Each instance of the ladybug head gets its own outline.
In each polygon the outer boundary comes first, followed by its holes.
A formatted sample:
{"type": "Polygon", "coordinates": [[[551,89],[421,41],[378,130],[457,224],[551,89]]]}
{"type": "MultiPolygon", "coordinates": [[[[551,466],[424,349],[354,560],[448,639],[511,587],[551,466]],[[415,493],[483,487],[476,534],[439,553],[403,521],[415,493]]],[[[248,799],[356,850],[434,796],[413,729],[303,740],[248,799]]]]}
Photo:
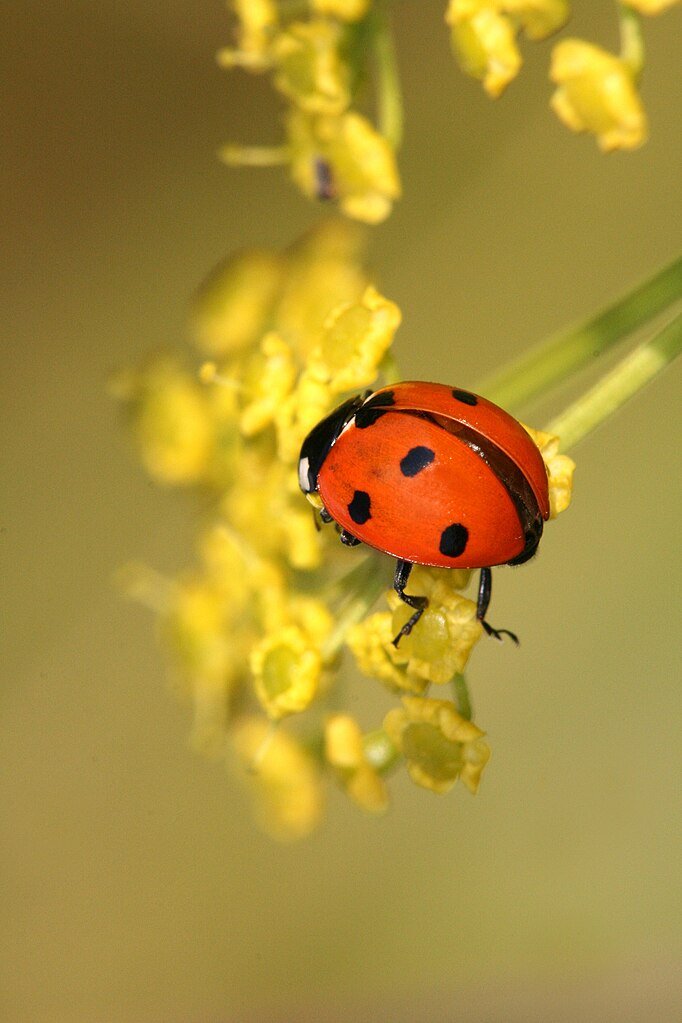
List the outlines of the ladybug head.
{"type": "Polygon", "coordinates": [[[366,398],[366,393],[349,399],[339,406],[312,429],[304,441],[300,452],[298,470],[300,488],[306,495],[317,492],[319,472],[328,453],[346,425],[351,421],[366,398]]]}

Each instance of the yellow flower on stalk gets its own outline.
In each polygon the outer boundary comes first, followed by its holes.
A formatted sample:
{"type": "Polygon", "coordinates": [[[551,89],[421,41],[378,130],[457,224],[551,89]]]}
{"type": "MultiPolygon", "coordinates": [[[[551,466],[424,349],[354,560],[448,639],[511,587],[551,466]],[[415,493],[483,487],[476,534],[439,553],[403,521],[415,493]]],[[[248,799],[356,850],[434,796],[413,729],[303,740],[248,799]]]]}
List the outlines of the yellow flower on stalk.
{"type": "Polygon", "coordinates": [[[272,39],[278,24],[278,14],[275,0],[231,0],[230,5],[233,9],[238,20],[237,37],[238,49],[226,48],[219,52],[218,61],[222,67],[239,66],[251,71],[261,71],[270,66],[269,50],[272,39]]]}
{"type": "Polygon", "coordinates": [[[139,369],[118,374],[111,384],[111,391],[124,403],[131,420],[133,435],[142,461],[148,472],[157,482],[170,485],[190,485],[201,479],[207,470],[214,449],[214,431],[210,405],[203,390],[194,377],[185,370],[177,358],[163,355],[151,359],[139,369]]]}
{"type": "Polygon", "coordinates": [[[401,313],[396,304],[382,296],[371,284],[366,289],[359,301],[338,306],[330,312],[325,322],[321,341],[310,355],[309,368],[328,381],[332,393],[339,393],[367,386],[376,379],[380,362],[392,343],[394,335],[401,321],[401,313]]]}
{"type": "Polygon", "coordinates": [[[479,787],[482,772],[490,756],[490,749],[481,736],[485,735],[476,725],[462,717],[449,701],[407,696],[402,698],[403,708],[395,708],[385,716],[384,729],[406,759],[408,773],[415,783],[439,794],[447,792],[459,778],[474,795],[479,787]]]}
{"type": "Polygon", "coordinates": [[[274,305],[282,283],[284,267],[280,255],[266,250],[250,249],[239,253],[221,262],[200,287],[191,310],[190,325],[197,348],[208,356],[225,357],[244,351],[258,342],[270,324],[274,305]]]}
{"type": "Polygon", "coordinates": [[[678,4],[681,0],[621,0],[626,6],[630,7],[644,15],[656,15],[678,4]]]}
{"type": "Polygon", "coordinates": [[[464,73],[481,81],[487,93],[494,98],[498,97],[519,72],[522,62],[516,39],[516,29],[513,23],[498,9],[498,5],[477,0],[450,0],[445,17],[446,23],[451,27],[451,43],[453,51],[464,73]]]}
{"type": "Polygon", "coordinates": [[[361,114],[351,111],[336,117],[323,116],[311,117],[300,111],[292,111],[287,120],[287,131],[291,153],[291,172],[293,180],[305,194],[312,198],[326,198],[328,193],[336,199],[342,211],[351,218],[374,224],[382,222],[390,213],[393,203],[400,195],[400,186],[394,152],[386,139],[361,114]]]}
{"type": "Polygon", "coordinates": [[[258,355],[249,366],[244,376],[243,385],[250,400],[241,413],[239,423],[242,433],[246,436],[252,436],[271,424],[281,403],[292,390],[297,372],[291,348],[280,335],[273,331],[266,334],[261,343],[258,355]]]}
{"type": "Polygon", "coordinates": [[[324,808],[324,792],[320,768],[311,755],[290,735],[260,717],[250,716],[236,720],[231,731],[232,744],[241,768],[242,779],[251,789],[256,801],[256,812],[262,827],[271,835],[281,841],[292,841],[306,837],[319,823],[324,808]]]}
{"type": "Polygon", "coordinates": [[[564,39],[554,47],[549,77],[558,86],[549,103],[557,116],[575,132],[588,131],[595,135],[599,146],[605,152],[617,149],[634,149],[646,142],[647,132],[646,116],[636,88],[633,72],[624,60],[590,43],[577,39],[564,39]]]}
{"type": "Polygon", "coordinates": [[[373,813],[382,813],[388,805],[388,792],[383,780],[370,763],[365,754],[362,732],[358,724],[351,716],[344,714],[336,714],[328,719],[325,726],[325,756],[344,789],[352,800],[363,809],[373,813]]]}
{"type": "Polygon", "coordinates": [[[274,81],[275,87],[301,109],[311,114],[339,115],[348,107],[350,100],[348,66],[342,61],[340,53],[341,31],[339,25],[321,18],[305,22],[295,22],[277,36],[272,49],[276,70],[274,81]]]}
{"type": "MultiPolygon", "coordinates": [[[[463,672],[473,648],[483,634],[483,627],[476,617],[476,604],[456,591],[458,586],[466,585],[470,573],[444,569],[415,566],[411,574],[407,589],[411,593],[428,596],[429,604],[410,634],[402,637],[398,647],[387,647],[389,655],[396,664],[403,665],[408,676],[441,684],[450,681],[455,673],[463,672]]],[[[391,590],[386,596],[393,613],[391,634],[396,635],[414,612],[391,590]]]]}
{"type": "Polygon", "coordinates": [[[301,712],[312,702],[318,691],[322,668],[322,663],[319,649],[299,626],[292,625],[283,627],[267,635],[252,648],[249,660],[256,695],[261,705],[271,719],[276,720],[288,715],[301,712]]]}
{"type": "Polygon", "coordinates": [[[310,0],[311,6],[314,11],[320,14],[335,17],[348,22],[354,22],[359,20],[367,13],[371,0],[310,0]]]}
{"type": "Polygon", "coordinates": [[[558,30],[567,20],[569,13],[568,0],[450,0],[445,17],[446,23],[451,27],[451,40],[453,51],[464,73],[482,81],[486,92],[494,98],[499,97],[521,68],[522,60],[517,41],[517,33],[521,28],[530,39],[541,40],[558,30]]]}
{"type": "Polygon", "coordinates": [[[331,410],[333,402],[332,390],[322,371],[315,367],[309,367],[302,372],[294,390],[281,404],[275,416],[275,424],[277,435],[278,454],[282,461],[291,465],[297,460],[303,441],[312,428],[331,410]]]}
{"type": "Polygon", "coordinates": [[[556,518],[559,514],[567,509],[571,501],[575,463],[569,456],[559,453],[560,438],[554,435],[535,430],[523,424],[542,454],[547,469],[549,490],[550,508],[550,519],[556,518]]]}
{"type": "Polygon", "coordinates": [[[396,633],[391,612],[377,612],[349,628],[345,637],[345,642],[354,655],[359,670],[368,677],[382,681],[392,692],[409,692],[420,696],[429,685],[428,679],[407,674],[404,665],[398,665],[395,660],[395,648],[392,643],[396,633]]]}

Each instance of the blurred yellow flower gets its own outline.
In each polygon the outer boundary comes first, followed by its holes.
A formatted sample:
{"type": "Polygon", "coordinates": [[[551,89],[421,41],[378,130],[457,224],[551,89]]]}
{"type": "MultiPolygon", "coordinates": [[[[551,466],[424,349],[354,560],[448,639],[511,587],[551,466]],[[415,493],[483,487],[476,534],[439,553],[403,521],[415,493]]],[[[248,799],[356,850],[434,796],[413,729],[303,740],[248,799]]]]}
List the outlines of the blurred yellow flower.
{"type": "Polygon", "coordinates": [[[558,86],[550,101],[553,110],[568,127],[577,132],[588,131],[595,135],[599,146],[603,151],[636,148],[643,144],[647,135],[646,116],[636,88],[632,71],[624,60],[590,43],[577,39],[564,39],[553,48],[550,78],[558,86]]]}
{"type": "Polygon", "coordinates": [[[655,15],[663,12],[673,6],[679,4],[680,0],[621,0],[624,5],[632,8],[642,14],[647,15],[655,15]]]}
{"type": "Polygon", "coordinates": [[[568,0],[501,0],[493,6],[497,6],[519,24],[525,33],[530,39],[537,40],[543,39],[555,32],[563,26],[569,18],[570,10],[568,0]]]}
{"type": "Polygon", "coordinates": [[[388,804],[388,792],[383,780],[370,763],[365,754],[362,733],[358,724],[351,716],[344,714],[335,714],[328,719],[325,726],[325,756],[341,784],[351,799],[363,809],[373,813],[383,812],[388,804]]]}
{"type": "Polygon", "coordinates": [[[239,424],[241,430],[247,437],[258,433],[272,422],[281,403],[292,389],[297,374],[297,370],[291,348],[278,333],[271,331],[263,338],[258,355],[254,358],[245,371],[243,385],[249,400],[241,413],[239,424]]]}
{"type": "Polygon", "coordinates": [[[291,152],[291,174],[298,187],[311,198],[320,198],[320,164],[327,168],[331,181],[331,190],[341,209],[349,217],[368,223],[376,224],[384,220],[390,212],[394,202],[400,195],[400,186],[394,152],[386,139],[374,129],[368,120],[357,112],[349,111],[337,117],[322,116],[311,117],[300,111],[291,111],[287,120],[287,131],[291,152]]]}
{"type": "Polygon", "coordinates": [[[223,67],[242,66],[248,70],[259,71],[269,67],[269,48],[278,23],[277,5],[275,0],[230,0],[229,5],[233,10],[237,19],[237,49],[225,48],[218,53],[218,61],[223,67]]]}
{"type": "Polygon", "coordinates": [[[450,0],[445,17],[447,23],[451,29],[451,42],[454,53],[463,71],[470,76],[482,81],[486,92],[494,98],[498,97],[519,72],[522,62],[516,39],[516,29],[512,21],[499,10],[497,4],[481,2],[477,0],[450,0]]]}
{"type": "Polygon", "coordinates": [[[396,304],[383,297],[371,284],[366,289],[359,301],[345,303],[336,307],[327,316],[319,345],[310,353],[309,370],[328,382],[332,393],[339,393],[364,387],[376,380],[380,363],[390,346],[401,320],[401,313],[396,304]]]}
{"type": "Polygon", "coordinates": [[[384,729],[406,759],[408,772],[415,783],[439,794],[448,791],[459,777],[472,794],[478,789],[482,772],[490,756],[489,748],[482,738],[484,734],[476,725],[462,717],[449,701],[407,696],[402,698],[403,707],[390,710],[384,721],[384,729]]]}
{"type": "Polygon", "coordinates": [[[550,519],[556,518],[559,514],[567,509],[571,501],[575,463],[569,456],[559,453],[560,437],[533,429],[523,424],[525,429],[530,435],[538,447],[544,459],[548,474],[548,478],[550,505],[550,519]]]}
{"type": "Polygon", "coordinates": [[[297,106],[311,114],[338,115],[346,109],[350,102],[348,66],[342,60],[339,50],[341,35],[339,25],[321,18],[305,22],[295,22],[277,36],[272,51],[276,69],[274,85],[297,106]]]}
{"type": "Polygon", "coordinates": [[[361,19],[367,12],[369,8],[371,0],[310,0],[311,6],[313,10],[320,14],[336,17],[349,22],[353,22],[361,19]]]}
{"type": "Polygon", "coordinates": [[[232,745],[242,769],[240,773],[245,783],[252,789],[256,802],[256,812],[263,829],[280,841],[298,840],[308,835],[319,823],[324,805],[324,792],[320,768],[311,755],[290,735],[259,717],[251,716],[238,719],[231,730],[232,745]]]}
{"type": "Polygon", "coordinates": [[[382,681],[392,692],[409,692],[421,695],[428,686],[428,679],[407,674],[405,667],[397,664],[395,658],[396,650],[392,643],[396,633],[393,623],[393,615],[389,612],[378,612],[367,617],[347,630],[345,640],[355,658],[358,668],[364,675],[382,681]]]}
{"type": "Polygon", "coordinates": [[[322,667],[320,652],[300,627],[293,625],[283,627],[264,637],[252,647],[249,662],[254,679],[255,693],[261,705],[271,719],[276,720],[287,715],[303,711],[313,700],[318,690],[322,667]]]}

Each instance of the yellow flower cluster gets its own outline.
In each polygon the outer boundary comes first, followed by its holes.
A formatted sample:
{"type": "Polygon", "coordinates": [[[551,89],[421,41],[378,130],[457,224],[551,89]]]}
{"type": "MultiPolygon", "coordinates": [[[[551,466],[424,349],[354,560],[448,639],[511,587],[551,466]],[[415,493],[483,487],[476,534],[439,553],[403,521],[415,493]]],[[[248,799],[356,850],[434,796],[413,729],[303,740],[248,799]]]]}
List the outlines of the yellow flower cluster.
{"type": "MultiPolygon", "coordinates": [[[[641,29],[636,15],[656,15],[680,0],[624,0],[620,10],[622,47],[618,56],[594,44],[575,38],[564,39],[553,47],[549,77],[557,87],[549,103],[561,121],[574,131],[594,134],[601,150],[631,149],[642,145],[647,136],[646,115],[636,86],[643,60],[641,29]]],[[[520,71],[522,60],[517,36],[523,31],[531,40],[542,40],[562,27],[568,19],[571,10],[567,0],[450,0],[444,17],[450,28],[453,51],[463,71],[481,82],[490,96],[497,98],[520,71]]]]}
{"type": "Polygon", "coordinates": [[[394,151],[395,142],[380,132],[365,115],[353,109],[361,76],[358,61],[364,59],[363,41],[375,30],[368,0],[311,0],[308,11],[287,15],[286,5],[269,0],[234,0],[236,46],[221,50],[218,55],[220,65],[227,68],[239,67],[252,72],[270,72],[274,89],[287,100],[288,108],[284,121],[286,144],[275,149],[258,149],[228,145],[221,150],[221,157],[230,164],[282,162],[288,164],[292,179],[306,196],[312,199],[337,202],[341,211],[351,218],[374,224],[386,219],[401,191],[394,151]]]}
{"type": "MultiPolygon", "coordinates": [[[[482,630],[473,601],[462,595],[472,573],[415,566],[407,590],[430,601],[418,625],[395,646],[393,640],[412,612],[391,589],[386,595],[389,610],[370,613],[375,600],[388,588],[387,559],[374,552],[349,560],[331,528],[320,530],[298,487],[297,464],[301,443],[311,428],[350,393],[375,385],[400,322],[400,310],[371,284],[363,265],[361,228],[341,219],[320,225],[285,252],[246,250],[221,263],[200,289],[191,311],[191,329],[199,371],[164,353],[118,375],[112,387],[125,409],[143,465],[162,484],[196,488],[207,516],[199,534],[195,568],[170,581],[141,566],[128,567],[121,582],[129,593],[152,607],[179,686],[193,707],[192,745],[206,755],[226,758],[253,791],[259,819],[279,839],[306,835],[321,818],[326,781],[333,778],[353,802],[371,814],[385,810],[388,799],[386,773],[402,761],[415,783],[443,793],[459,778],[474,793],[490,753],[479,728],[470,721],[469,703],[455,687],[455,703],[426,696],[428,687],[459,681],[482,630]],[[351,651],[360,670],[401,697],[402,707],[388,711],[381,728],[364,734],[357,720],[338,710],[334,688],[343,649],[351,651]]],[[[557,452],[557,438],[529,431],[546,459],[554,515],[569,503],[573,463],[557,452]]]]}

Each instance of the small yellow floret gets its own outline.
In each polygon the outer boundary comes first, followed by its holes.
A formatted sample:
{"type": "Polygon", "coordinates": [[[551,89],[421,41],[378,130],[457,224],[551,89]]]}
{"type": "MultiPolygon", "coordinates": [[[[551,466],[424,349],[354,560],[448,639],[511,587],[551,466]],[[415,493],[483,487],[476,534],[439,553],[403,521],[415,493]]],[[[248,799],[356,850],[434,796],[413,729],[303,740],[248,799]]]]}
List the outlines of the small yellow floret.
{"type": "Polygon", "coordinates": [[[310,367],[316,370],[320,378],[326,379],[333,393],[339,393],[364,387],[374,382],[377,376],[380,362],[392,343],[394,335],[401,321],[401,313],[396,304],[385,298],[372,286],[368,286],[358,302],[342,304],[331,311],[326,320],[321,341],[311,354],[310,367]]]}
{"type": "Polygon", "coordinates": [[[451,42],[454,53],[463,71],[470,76],[482,81],[486,92],[494,98],[498,97],[519,72],[522,62],[516,39],[516,28],[510,19],[498,10],[497,4],[475,0],[450,0],[445,17],[446,22],[451,28],[451,42]]]}
{"type": "Polygon", "coordinates": [[[324,795],[320,771],[315,761],[295,739],[279,728],[273,731],[272,725],[262,718],[248,717],[236,722],[231,733],[234,748],[244,770],[242,776],[252,789],[256,800],[256,812],[262,827],[275,838],[285,842],[306,837],[318,824],[323,811],[324,795]]]}
{"type": "Polygon", "coordinates": [[[681,0],[621,0],[625,5],[634,9],[644,15],[656,15],[678,4],[681,0]]]}
{"type": "Polygon", "coordinates": [[[558,86],[550,101],[553,110],[568,127],[577,132],[587,131],[595,135],[600,148],[606,152],[616,149],[631,149],[639,147],[646,141],[647,131],[646,116],[635,83],[632,71],[622,59],[590,43],[577,39],[564,39],[554,47],[549,77],[558,86]]]}
{"type": "Polygon", "coordinates": [[[350,101],[348,66],[342,60],[339,51],[341,36],[339,26],[325,19],[314,19],[308,22],[295,22],[277,36],[272,49],[276,70],[274,85],[301,109],[311,114],[339,115],[346,109],[350,101]]]}
{"type": "Polygon", "coordinates": [[[299,626],[285,626],[260,640],[251,651],[249,662],[254,679],[255,691],[259,701],[270,717],[275,720],[293,713],[300,713],[312,702],[318,690],[321,672],[321,654],[299,626]]]}
{"type": "Polygon", "coordinates": [[[239,423],[242,433],[249,438],[271,424],[281,403],[292,390],[297,372],[291,348],[280,335],[273,331],[265,335],[261,343],[259,352],[245,373],[244,382],[250,399],[242,411],[239,423]]]}
{"type": "Polygon", "coordinates": [[[320,14],[336,17],[347,22],[352,22],[360,20],[367,12],[370,4],[370,0],[310,0],[311,6],[313,10],[320,14]]]}
{"type": "Polygon", "coordinates": [[[555,32],[565,24],[570,14],[570,8],[567,0],[500,0],[499,6],[507,14],[512,16],[521,26],[528,37],[534,40],[541,40],[555,32]]]}
{"type": "Polygon", "coordinates": [[[333,767],[340,782],[350,797],[361,807],[367,811],[376,813],[385,811],[388,803],[388,793],[384,782],[368,761],[365,755],[362,733],[356,721],[348,715],[338,713],[327,720],[325,728],[325,755],[328,763],[333,767]]]}
{"type": "Polygon", "coordinates": [[[539,449],[545,462],[548,475],[550,506],[550,518],[554,519],[570,505],[572,496],[573,477],[576,466],[574,461],[569,456],[559,453],[560,438],[554,435],[532,429],[524,424],[524,428],[530,435],[539,449]]]}
{"type": "Polygon", "coordinates": [[[406,672],[405,667],[395,662],[395,649],[392,644],[397,631],[394,627],[393,616],[390,612],[377,612],[347,630],[345,640],[354,656],[359,669],[366,677],[378,679],[394,692],[409,692],[417,694],[423,693],[429,684],[427,679],[410,675],[406,672]]]}
{"type": "Polygon", "coordinates": [[[489,748],[482,738],[484,734],[477,726],[460,716],[451,702],[410,696],[402,698],[403,709],[396,708],[388,713],[384,721],[384,729],[406,759],[408,772],[415,783],[439,794],[448,791],[459,777],[472,794],[478,789],[482,772],[490,756],[489,748]]]}

